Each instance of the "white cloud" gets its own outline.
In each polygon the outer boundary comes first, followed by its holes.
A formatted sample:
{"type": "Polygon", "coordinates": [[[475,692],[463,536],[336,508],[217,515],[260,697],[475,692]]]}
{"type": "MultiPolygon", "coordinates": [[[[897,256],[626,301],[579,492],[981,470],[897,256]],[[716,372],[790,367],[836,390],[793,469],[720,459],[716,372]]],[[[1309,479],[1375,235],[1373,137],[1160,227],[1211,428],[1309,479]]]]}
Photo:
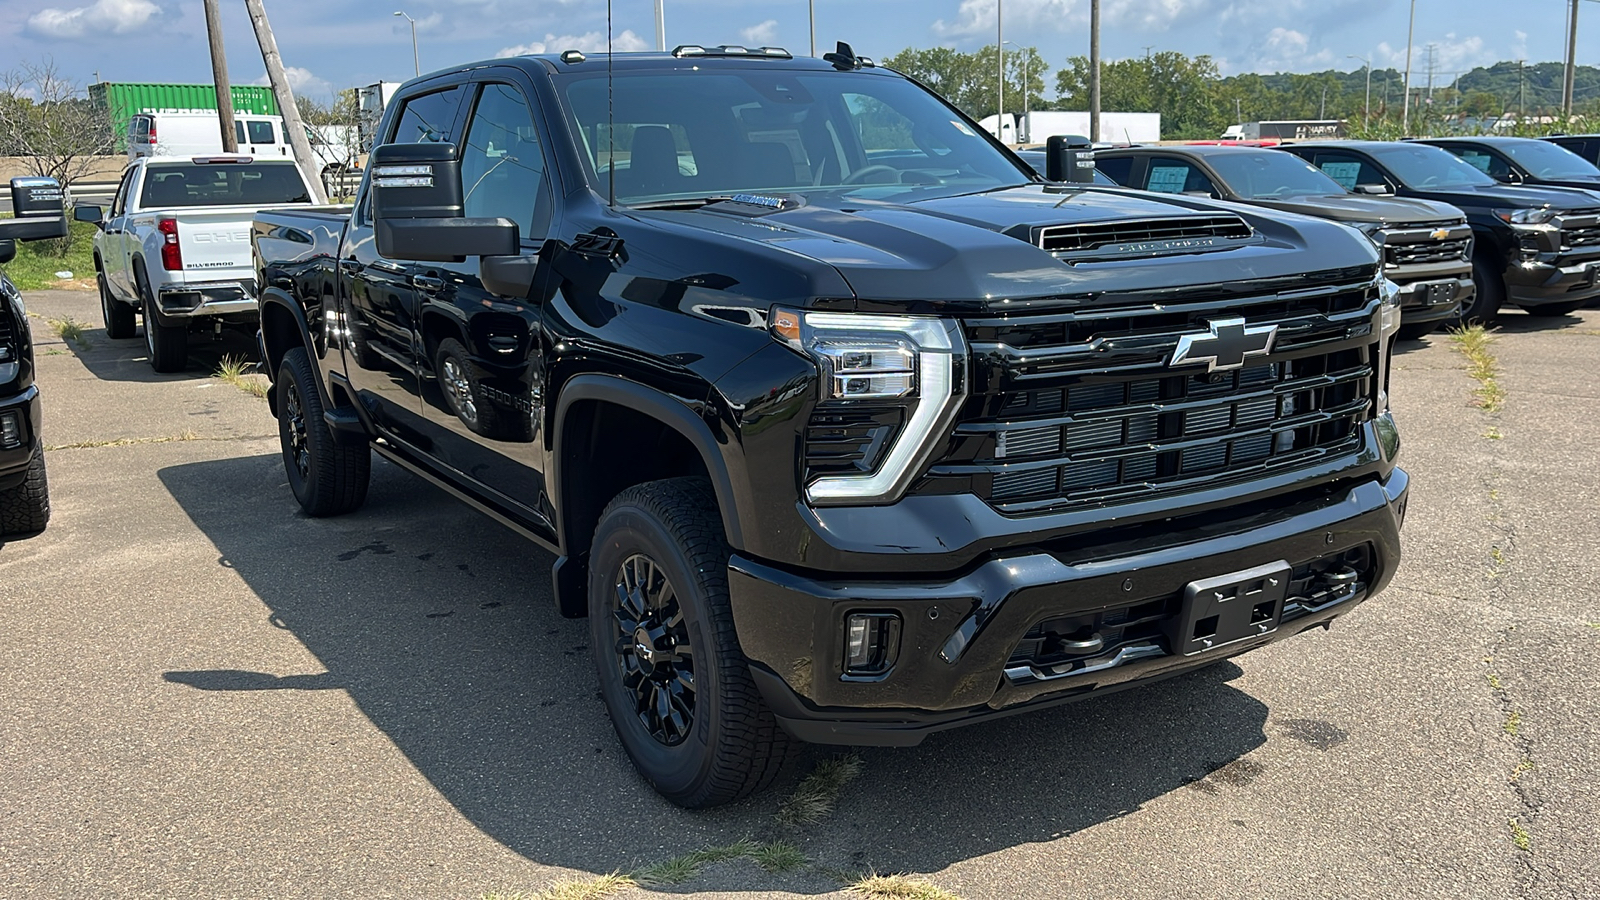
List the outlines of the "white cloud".
{"type": "MultiPolygon", "coordinates": [[[[1086,17],[1087,3],[1079,12],[1077,0],[1013,0],[1004,7],[1004,29],[1025,38],[1028,30],[1041,28],[1064,30],[1074,28],[1086,17]]],[[[933,33],[943,38],[993,37],[996,32],[996,12],[998,0],[962,0],[953,21],[937,20],[932,25],[933,33]]],[[[1156,0],[1160,2],[1182,3],[1186,0],[1156,0]]],[[[1025,40],[1018,40],[1018,44],[1028,44],[1025,40]]]]}
{"type": "Polygon", "coordinates": [[[778,22],[774,19],[768,19],[756,25],[743,29],[740,33],[746,47],[752,47],[768,46],[776,44],[778,22]]]}
{"type": "MultiPolygon", "coordinates": [[[[1435,84],[1448,83],[1455,75],[1464,73],[1475,67],[1491,65],[1505,57],[1486,45],[1480,36],[1460,38],[1453,32],[1445,35],[1444,39],[1413,46],[1411,52],[1412,86],[1425,82],[1428,64],[1428,46],[1433,45],[1433,67],[1435,74],[1435,84]]],[[[1381,61],[1390,66],[1404,69],[1407,48],[1403,46],[1397,48],[1383,42],[1375,51],[1374,66],[1379,65],[1381,61]]],[[[1521,32],[1516,32],[1518,42],[1513,48],[1521,46],[1527,36],[1521,32]]],[[[1520,58],[1514,51],[1513,56],[1520,58]]]]}
{"type": "MultiPolygon", "coordinates": [[[[496,52],[497,58],[532,54],[557,53],[572,49],[588,53],[606,51],[606,36],[604,31],[593,31],[580,35],[562,35],[546,34],[544,40],[505,47],[496,52]]],[[[640,37],[630,29],[614,35],[612,43],[615,52],[633,52],[653,49],[653,44],[640,37]]]]}
{"type": "MultiPolygon", "coordinates": [[[[296,95],[312,96],[333,94],[333,86],[329,81],[319,77],[304,67],[284,66],[284,73],[291,89],[296,95]]],[[[252,82],[257,85],[266,85],[270,82],[265,74],[252,82]]]]}
{"type": "Polygon", "coordinates": [[[27,19],[27,30],[44,37],[55,38],[79,38],[92,35],[129,33],[142,29],[155,17],[161,14],[160,8],[150,0],[97,0],[92,5],[71,9],[45,8],[27,19]]]}
{"type": "Polygon", "coordinates": [[[1325,48],[1315,52],[1310,51],[1310,38],[1302,32],[1281,27],[1276,27],[1270,30],[1260,45],[1251,64],[1252,70],[1257,72],[1306,71],[1329,67],[1334,63],[1334,54],[1325,48]]]}

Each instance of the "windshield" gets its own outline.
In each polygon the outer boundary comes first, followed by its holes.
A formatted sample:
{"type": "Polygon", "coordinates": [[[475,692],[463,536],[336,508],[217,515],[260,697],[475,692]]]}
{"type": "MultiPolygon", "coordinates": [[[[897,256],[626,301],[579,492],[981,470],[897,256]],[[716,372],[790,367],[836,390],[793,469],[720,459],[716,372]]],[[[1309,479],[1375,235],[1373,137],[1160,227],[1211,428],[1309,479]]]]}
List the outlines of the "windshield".
{"type": "Polygon", "coordinates": [[[182,162],[152,164],[148,166],[141,195],[141,206],[147,208],[261,205],[311,202],[307,189],[292,161],[221,164],[182,162]]]}
{"type": "Polygon", "coordinates": [[[1028,177],[1011,159],[934,96],[909,81],[884,74],[743,69],[716,72],[696,71],[615,73],[614,112],[609,115],[606,77],[574,76],[564,91],[595,190],[606,195],[614,159],[616,199],[622,204],[637,205],[730,196],[734,194],[833,194],[859,200],[904,200],[973,192],[1029,182],[1028,177]]]}
{"type": "Polygon", "coordinates": [[[1499,184],[1495,180],[1450,152],[1438,147],[1414,144],[1373,146],[1368,152],[1388,168],[1393,175],[1407,187],[1422,190],[1478,186],[1493,186],[1499,184]]]}
{"type": "Polygon", "coordinates": [[[1527,140],[1494,145],[1537,178],[1551,179],[1568,178],[1600,178],[1600,169],[1579,156],[1555,144],[1537,140],[1527,140]]]}
{"type": "Polygon", "coordinates": [[[1343,187],[1304,159],[1279,151],[1269,150],[1256,153],[1218,153],[1206,155],[1206,160],[1236,194],[1243,199],[1279,199],[1347,193],[1343,187]]]}

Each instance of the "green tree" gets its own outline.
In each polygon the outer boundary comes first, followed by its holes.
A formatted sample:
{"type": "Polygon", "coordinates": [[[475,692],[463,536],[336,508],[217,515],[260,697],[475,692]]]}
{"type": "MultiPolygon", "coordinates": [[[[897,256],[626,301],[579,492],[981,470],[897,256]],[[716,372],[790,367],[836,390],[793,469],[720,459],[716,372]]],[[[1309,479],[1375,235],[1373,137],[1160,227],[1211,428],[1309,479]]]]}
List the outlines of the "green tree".
{"type": "MultiPolygon", "coordinates": [[[[933,89],[974,119],[980,119],[997,113],[999,103],[996,50],[991,44],[973,53],[962,53],[949,48],[906,49],[883,61],[886,66],[915,78],[933,89]]],[[[1037,109],[1048,108],[1044,95],[1048,66],[1036,48],[1028,47],[1019,52],[1009,48],[1005,55],[1005,108],[1008,113],[1020,114],[1027,108],[1037,109]]]]}
{"type": "MultiPolygon", "coordinates": [[[[1190,139],[1214,137],[1222,131],[1233,112],[1222,113],[1216,88],[1219,75],[1215,62],[1208,54],[1192,57],[1173,51],[1164,51],[1147,57],[1101,62],[1101,106],[1104,111],[1161,113],[1163,138],[1190,139]]],[[[1083,56],[1073,56],[1056,75],[1057,108],[1081,110],[1088,108],[1090,62],[1083,56]]]]}

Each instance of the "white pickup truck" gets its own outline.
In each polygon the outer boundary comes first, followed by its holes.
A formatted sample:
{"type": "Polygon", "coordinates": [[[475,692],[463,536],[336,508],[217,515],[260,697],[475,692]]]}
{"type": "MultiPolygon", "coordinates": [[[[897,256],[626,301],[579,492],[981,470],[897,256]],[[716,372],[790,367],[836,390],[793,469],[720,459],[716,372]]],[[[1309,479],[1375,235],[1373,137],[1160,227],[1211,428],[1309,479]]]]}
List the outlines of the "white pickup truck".
{"type": "Polygon", "coordinates": [[[135,160],[125,170],[109,211],[95,206],[77,206],[74,218],[97,224],[93,253],[103,313],[109,338],[132,338],[135,334],[135,314],[142,316],[151,365],[157,372],[177,372],[186,367],[189,332],[205,328],[218,335],[226,325],[255,329],[258,318],[250,239],[251,222],[259,210],[311,204],[311,192],[293,160],[220,155],[188,157],[148,157],[135,160]]]}

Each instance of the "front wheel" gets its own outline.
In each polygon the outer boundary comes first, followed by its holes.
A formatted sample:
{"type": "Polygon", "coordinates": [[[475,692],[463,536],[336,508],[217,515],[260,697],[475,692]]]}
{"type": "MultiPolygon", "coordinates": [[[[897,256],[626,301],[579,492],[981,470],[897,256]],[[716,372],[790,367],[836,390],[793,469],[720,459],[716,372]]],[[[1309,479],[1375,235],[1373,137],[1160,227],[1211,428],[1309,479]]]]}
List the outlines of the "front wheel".
{"type": "Polygon", "coordinates": [[[371,455],[368,445],[342,446],[337,443],[325,419],[316,372],[304,347],[294,347],[286,353],[279,368],[277,384],[281,393],[278,417],[282,453],[291,490],[306,513],[314,517],[334,516],[353,511],[363,505],[369,485],[371,455]]]}
{"type": "Polygon", "coordinates": [[[622,492],[605,510],[596,531],[589,567],[588,600],[591,642],[603,698],[617,734],[638,772],[668,800],[687,808],[706,808],[731,801],[769,785],[781,766],[789,742],[755,687],[735,634],[726,574],[729,553],[711,484],[703,479],[682,478],[645,483],[622,492]]]}
{"type": "Polygon", "coordinates": [[[1457,317],[1451,324],[1456,327],[1490,324],[1497,314],[1504,300],[1505,290],[1503,276],[1499,265],[1486,256],[1474,256],[1472,263],[1472,275],[1475,286],[1475,294],[1471,303],[1462,307],[1457,317]]]}
{"type": "Polygon", "coordinates": [[[36,448],[30,460],[25,478],[20,484],[0,492],[0,535],[26,534],[41,531],[46,527],[50,517],[50,512],[45,461],[42,448],[36,448]]]}
{"type": "Polygon", "coordinates": [[[108,339],[125,339],[134,337],[136,333],[136,322],[135,311],[132,306],[114,298],[111,294],[104,271],[97,266],[96,277],[104,321],[108,339]]]}

